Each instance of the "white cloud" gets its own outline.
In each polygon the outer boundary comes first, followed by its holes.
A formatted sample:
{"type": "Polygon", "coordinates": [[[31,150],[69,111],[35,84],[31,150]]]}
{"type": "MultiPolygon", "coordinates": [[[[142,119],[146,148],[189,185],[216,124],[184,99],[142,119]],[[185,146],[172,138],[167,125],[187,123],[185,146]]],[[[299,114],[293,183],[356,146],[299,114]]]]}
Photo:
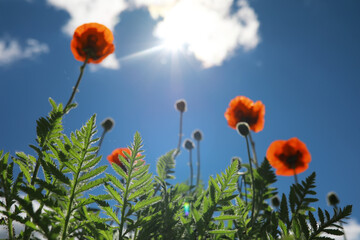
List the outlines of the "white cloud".
{"type": "Polygon", "coordinates": [[[171,0],[167,1],[163,0],[134,0],[136,7],[147,7],[154,19],[160,16],[163,18],[158,23],[154,31],[155,36],[166,41],[176,41],[184,43],[188,51],[201,61],[205,68],[220,65],[233,54],[236,49],[242,47],[245,51],[250,50],[256,47],[260,40],[258,33],[260,24],[254,11],[245,0],[238,1],[238,10],[234,13],[231,12],[231,8],[234,2],[233,0],[171,0]]]}
{"type": "MultiPolygon", "coordinates": [[[[134,0],[47,0],[48,3],[57,8],[67,11],[71,18],[62,30],[71,37],[77,26],[87,22],[98,22],[105,25],[113,31],[116,24],[120,22],[119,16],[122,11],[144,7],[147,8],[153,18],[158,21],[153,32],[154,36],[165,41],[177,41],[182,43],[186,51],[194,56],[200,61],[205,68],[220,65],[234,53],[236,49],[241,48],[246,51],[253,49],[257,46],[260,40],[258,32],[260,24],[255,13],[246,0],[134,0]],[[232,9],[234,2],[237,2],[237,9],[234,13],[232,9]]],[[[119,61],[115,56],[111,56],[100,65],[107,68],[115,69],[119,68],[119,61]]]]}
{"type": "Polygon", "coordinates": [[[38,40],[34,39],[27,39],[26,41],[26,45],[23,47],[21,47],[18,41],[14,39],[4,38],[6,39],[0,39],[0,66],[9,64],[22,59],[30,59],[38,55],[49,52],[49,48],[47,44],[43,43],[40,43],[38,40]]]}
{"type": "MultiPolygon", "coordinates": [[[[349,223],[343,225],[347,240],[360,240],[360,223],[356,221],[358,220],[352,219],[351,220],[347,222],[349,223]]],[[[342,236],[339,236],[335,237],[335,240],[342,240],[345,238],[342,236]]]]}
{"type": "MultiPolygon", "coordinates": [[[[106,26],[113,31],[116,25],[120,21],[119,16],[121,12],[125,10],[128,6],[125,0],[47,0],[48,3],[57,8],[68,12],[70,16],[70,20],[68,22],[63,28],[64,33],[68,34],[69,36],[73,35],[75,29],[79,26],[85,23],[92,22],[97,22],[102,24],[106,26]]],[[[115,69],[119,68],[119,62],[116,58],[114,54],[110,54],[100,65],[106,68],[115,69]]]]}
{"type": "MultiPolygon", "coordinates": [[[[101,66],[110,69],[119,69],[120,67],[119,60],[117,59],[116,58],[114,54],[112,54],[108,56],[101,62],[101,66]]],[[[91,64],[90,66],[90,70],[92,71],[96,71],[100,68],[99,67],[98,65],[91,64]]]]}

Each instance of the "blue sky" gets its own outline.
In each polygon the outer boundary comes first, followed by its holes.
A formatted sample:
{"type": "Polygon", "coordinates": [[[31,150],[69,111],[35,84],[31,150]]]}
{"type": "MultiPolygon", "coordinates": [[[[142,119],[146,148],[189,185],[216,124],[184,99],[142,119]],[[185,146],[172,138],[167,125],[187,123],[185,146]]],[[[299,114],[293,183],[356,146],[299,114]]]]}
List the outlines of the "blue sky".
{"type": "MultiPolygon", "coordinates": [[[[247,162],[245,140],[226,124],[224,113],[231,99],[242,94],[253,100],[261,100],[266,106],[264,131],[254,134],[258,158],[263,158],[270,143],[275,140],[296,137],[305,142],[313,158],[308,170],[298,176],[302,180],[316,170],[319,206],[330,209],[326,204],[326,194],[330,191],[336,191],[341,200],[341,206],[353,204],[353,225],[358,234],[352,239],[359,239],[360,203],[359,173],[360,119],[359,105],[360,101],[360,29],[359,0],[309,0],[238,1],[226,0],[170,0],[166,1],[142,0],[115,0],[101,1],[96,0],[78,1],[54,0],[0,0],[0,107],[2,114],[0,122],[0,148],[13,155],[17,150],[34,154],[28,146],[35,138],[35,121],[50,111],[49,96],[57,102],[66,103],[77,78],[81,63],[74,59],[70,50],[71,35],[75,27],[83,23],[95,21],[106,25],[114,31],[116,52],[102,65],[87,68],[75,99],[79,106],[64,118],[65,134],[77,129],[95,112],[99,123],[108,116],[116,121],[115,127],[105,138],[100,154],[107,156],[116,148],[129,145],[136,130],[143,136],[146,159],[154,173],[157,158],[177,146],[179,114],[174,108],[175,101],[182,98],[188,102],[188,110],[184,116],[184,138],[190,138],[194,129],[200,129],[204,135],[201,145],[202,168],[201,177],[204,181],[226,168],[233,156],[239,156],[247,162]],[[166,42],[177,40],[177,52],[163,46],[166,42]]],[[[187,152],[183,151],[177,159],[176,181],[185,181],[189,176],[187,152]]],[[[279,176],[276,185],[281,193],[287,193],[294,178],[279,176]]],[[[101,164],[109,164],[105,157],[101,164]]]]}

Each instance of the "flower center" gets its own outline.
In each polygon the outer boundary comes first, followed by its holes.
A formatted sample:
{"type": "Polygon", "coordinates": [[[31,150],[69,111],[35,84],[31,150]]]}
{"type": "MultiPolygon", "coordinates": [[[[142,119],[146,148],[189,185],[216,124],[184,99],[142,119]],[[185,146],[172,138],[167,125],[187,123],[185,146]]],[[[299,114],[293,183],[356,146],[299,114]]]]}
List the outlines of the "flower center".
{"type": "Polygon", "coordinates": [[[296,151],[296,153],[294,154],[285,154],[283,153],[278,156],[280,160],[290,167],[288,168],[295,169],[298,163],[301,156],[302,155],[300,151],[296,151]]]}
{"type": "Polygon", "coordinates": [[[87,39],[87,46],[95,47],[98,40],[98,37],[96,35],[92,34],[90,34],[87,39]]]}
{"type": "Polygon", "coordinates": [[[297,160],[298,160],[298,156],[296,155],[294,155],[287,158],[287,163],[289,164],[290,168],[295,169],[297,160]]]}
{"type": "Polygon", "coordinates": [[[91,34],[87,37],[87,41],[84,49],[83,50],[87,55],[88,57],[93,59],[97,59],[99,57],[96,54],[97,49],[97,45],[98,37],[96,35],[92,34],[91,34]]]}

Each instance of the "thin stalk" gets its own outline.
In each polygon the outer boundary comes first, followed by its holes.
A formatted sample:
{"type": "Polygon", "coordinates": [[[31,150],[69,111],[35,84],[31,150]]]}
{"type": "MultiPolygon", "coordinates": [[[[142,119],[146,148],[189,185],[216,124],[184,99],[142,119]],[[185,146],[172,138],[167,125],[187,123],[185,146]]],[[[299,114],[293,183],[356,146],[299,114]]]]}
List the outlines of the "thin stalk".
{"type": "Polygon", "coordinates": [[[200,185],[199,184],[200,178],[200,141],[197,141],[197,177],[196,186],[200,185]]]}
{"type": "Polygon", "coordinates": [[[107,131],[104,130],[106,129],[104,129],[101,136],[98,144],[98,148],[96,152],[95,156],[96,158],[100,149],[104,138],[107,131]]]}
{"type": "Polygon", "coordinates": [[[254,179],[252,165],[251,157],[250,152],[249,145],[249,141],[247,136],[245,136],[247,145],[248,156],[249,158],[250,167],[250,171],[252,182],[252,189],[253,195],[252,204],[251,221],[252,222],[253,222],[254,208],[256,197],[255,188],[254,183],[255,185],[254,179]]]}
{"type": "Polygon", "coordinates": [[[247,191],[246,187],[247,189],[247,184],[245,175],[243,175],[244,186],[245,194],[245,200],[246,206],[248,202],[247,201],[247,191]]]}
{"type": "Polygon", "coordinates": [[[242,188],[242,177],[240,178],[238,178],[237,185],[237,189],[239,193],[239,195],[242,201],[243,198],[241,194],[242,188]]]}
{"type": "Polygon", "coordinates": [[[189,159],[190,175],[190,187],[192,187],[193,183],[193,173],[192,158],[192,149],[190,149],[189,152],[189,159]]]}
{"type": "Polygon", "coordinates": [[[255,148],[255,143],[252,138],[251,131],[249,131],[249,135],[250,141],[252,148],[253,160],[255,164],[256,168],[260,167],[258,165],[258,163],[257,156],[255,148]]]}
{"type": "Polygon", "coordinates": [[[83,73],[88,61],[89,57],[90,56],[87,56],[83,64],[80,68],[80,73],[78,79],[71,95],[70,98],[67,103],[64,109],[64,114],[66,111],[68,106],[71,104],[76,93],[79,85],[82,78],[83,73]]]}
{"type": "Polygon", "coordinates": [[[295,183],[297,186],[298,182],[298,179],[295,168],[293,169],[294,171],[294,175],[295,183]]]}
{"type": "Polygon", "coordinates": [[[183,112],[180,111],[180,117],[179,132],[179,139],[177,147],[177,149],[174,155],[174,160],[180,152],[180,148],[182,139],[182,128],[183,116],[183,112]]]}

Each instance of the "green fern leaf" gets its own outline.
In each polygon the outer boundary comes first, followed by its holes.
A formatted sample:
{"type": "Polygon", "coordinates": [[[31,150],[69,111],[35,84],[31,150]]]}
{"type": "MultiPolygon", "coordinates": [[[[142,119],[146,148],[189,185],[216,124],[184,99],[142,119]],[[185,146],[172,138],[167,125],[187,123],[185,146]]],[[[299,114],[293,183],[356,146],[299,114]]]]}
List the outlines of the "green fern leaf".
{"type": "Polygon", "coordinates": [[[287,204],[287,202],[285,194],[283,194],[282,197],[280,205],[280,208],[279,217],[282,221],[283,222],[288,226],[290,225],[289,216],[289,212],[287,204]]]}
{"type": "Polygon", "coordinates": [[[93,180],[84,184],[79,183],[79,186],[76,187],[75,195],[79,195],[83,193],[99,186],[106,182],[106,178],[100,178],[93,180]]]}
{"type": "Polygon", "coordinates": [[[167,153],[159,158],[157,162],[156,170],[159,178],[163,181],[164,181],[167,179],[173,179],[176,177],[171,174],[171,173],[175,173],[171,170],[175,168],[175,160],[173,156],[173,155],[176,150],[175,148],[174,150],[172,150],[167,153]]]}
{"type": "Polygon", "coordinates": [[[101,166],[83,174],[78,180],[79,184],[81,182],[90,180],[94,178],[104,172],[107,168],[107,166],[105,165],[103,166],[101,166]]]}
{"type": "Polygon", "coordinates": [[[335,235],[339,236],[343,235],[343,231],[336,229],[324,229],[323,232],[333,235],[335,235]]]}
{"type": "Polygon", "coordinates": [[[156,196],[142,201],[137,202],[133,208],[133,211],[136,212],[143,209],[144,208],[146,208],[160,201],[163,198],[160,196],[156,196]]]}
{"type": "Polygon", "coordinates": [[[318,226],[313,214],[310,212],[308,212],[309,219],[312,229],[315,233],[316,230],[317,232],[318,226]]]}
{"type": "Polygon", "coordinates": [[[321,224],[324,224],[325,220],[324,218],[324,214],[322,210],[319,208],[318,209],[318,213],[319,219],[321,224]]]}
{"type": "Polygon", "coordinates": [[[123,200],[121,196],[111,185],[107,184],[105,184],[105,186],[107,189],[109,193],[113,198],[115,200],[119,203],[118,204],[122,206],[124,204],[123,200]]]}

